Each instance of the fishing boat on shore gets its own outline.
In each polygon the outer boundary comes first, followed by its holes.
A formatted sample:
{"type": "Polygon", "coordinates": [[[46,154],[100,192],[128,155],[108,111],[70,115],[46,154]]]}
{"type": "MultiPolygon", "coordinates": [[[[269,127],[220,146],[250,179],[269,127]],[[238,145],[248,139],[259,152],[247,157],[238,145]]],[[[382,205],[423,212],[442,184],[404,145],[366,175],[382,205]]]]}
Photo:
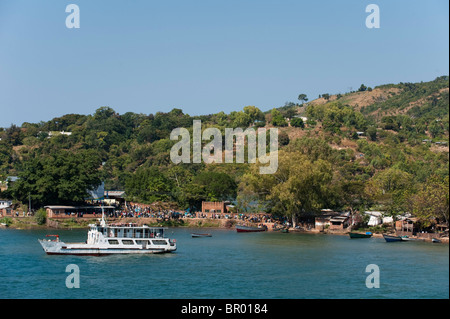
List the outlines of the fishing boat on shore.
{"type": "Polygon", "coordinates": [[[404,236],[402,236],[402,241],[424,241],[424,239],[420,238],[416,238],[410,237],[406,235],[404,236]]]}
{"type": "Polygon", "coordinates": [[[442,241],[436,238],[432,238],[432,243],[442,243],[442,241]]]}
{"type": "Polygon", "coordinates": [[[237,225],[236,227],[236,231],[239,232],[260,232],[267,231],[267,226],[263,225],[264,226],[259,226],[255,227],[253,226],[237,225]]]}
{"type": "Polygon", "coordinates": [[[373,234],[370,232],[363,233],[355,232],[351,232],[350,231],[349,236],[351,239],[358,238],[371,238],[373,234]]]}
{"type": "Polygon", "coordinates": [[[208,233],[193,233],[191,234],[192,238],[210,237],[212,237],[212,235],[208,233]]]}
{"type": "Polygon", "coordinates": [[[176,240],[164,237],[164,227],[136,226],[138,225],[130,223],[124,224],[111,224],[107,225],[103,214],[101,222],[96,224],[90,224],[86,243],[68,243],[61,241],[58,235],[46,235],[52,239],[39,239],[39,242],[44,250],[48,255],[85,255],[101,256],[115,254],[142,254],[165,253],[176,251],[176,240]]]}
{"type": "Polygon", "coordinates": [[[399,236],[395,236],[384,234],[383,234],[383,236],[386,242],[393,242],[404,241],[401,239],[403,238],[399,236]]]}

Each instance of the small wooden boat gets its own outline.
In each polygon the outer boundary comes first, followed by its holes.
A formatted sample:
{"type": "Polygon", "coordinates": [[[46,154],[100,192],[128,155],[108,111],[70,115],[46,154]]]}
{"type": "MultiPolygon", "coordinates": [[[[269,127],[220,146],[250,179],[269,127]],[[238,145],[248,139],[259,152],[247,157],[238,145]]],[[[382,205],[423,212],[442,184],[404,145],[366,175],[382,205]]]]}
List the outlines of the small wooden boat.
{"type": "Polygon", "coordinates": [[[441,240],[440,240],[436,238],[432,238],[432,242],[435,243],[441,243],[441,240]]]}
{"type": "Polygon", "coordinates": [[[236,231],[239,232],[260,232],[267,231],[267,227],[266,226],[262,227],[244,226],[242,225],[237,225],[236,227],[236,231]]]}
{"type": "Polygon", "coordinates": [[[350,238],[368,238],[372,237],[372,233],[370,232],[362,233],[354,232],[350,232],[349,234],[350,238]]]}
{"type": "Polygon", "coordinates": [[[395,236],[383,234],[383,236],[387,243],[388,242],[393,242],[404,241],[401,239],[403,238],[399,236],[395,236]]]}
{"type": "Polygon", "coordinates": [[[282,230],[281,228],[281,233],[289,233],[289,229],[287,228],[283,228],[282,230]]]}
{"type": "Polygon", "coordinates": [[[192,238],[210,237],[212,237],[212,235],[208,233],[193,233],[191,234],[192,238]]]}
{"type": "Polygon", "coordinates": [[[418,238],[412,238],[405,235],[406,236],[402,236],[402,241],[424,241],[424,239],[418,238]]]}

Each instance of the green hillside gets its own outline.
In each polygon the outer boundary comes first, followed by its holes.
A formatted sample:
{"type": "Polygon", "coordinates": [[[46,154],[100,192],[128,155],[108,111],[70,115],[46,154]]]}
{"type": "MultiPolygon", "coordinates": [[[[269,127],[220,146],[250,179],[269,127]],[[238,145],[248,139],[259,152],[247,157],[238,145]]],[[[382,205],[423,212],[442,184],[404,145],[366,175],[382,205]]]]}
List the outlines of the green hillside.
{"type": "Polygon", "coordinates": [[[145,114],[127,113],[119,114],[110,107],[100,107],[91,115],[69,114],[40,123],[25,123],[0,130],[0,180],[6,181],[7,176],[18,176],[19,180],[6,190],[3,182],[0,198],[7,197],[27,204],[30,195],[34,207],[50,204],[78,203],[84,199],[86,189],[94,189],[104,180],[106,189],[125,190],[129,200],[146,203],[157,201],[170,202],[182,209],[200,207],[201,201],[235,200],[240,211],[264,210],[275,214],[301,217],[327,208],[356,210],[379,209],[394,214],[410,212],[426,221],[436,217],[448,223],[448,195],[449,77],[443,76],[429,82],[389,84],[370,88],[362,85],[358,91],[339,94],[322,94],[320,98],[308,102],[306,97],[298,103],[290,103],[264,112],[253,106],[248,106],[239,111],[198,116],[191,116],[176,108],[167,113],[145,114]],[[259,164],[174,164],[170,159],[170,151],[175,142],[170,140],[170,134],[174,128],[185,127],[192,133],[193,120],[202,120],[202,128],[216,127],[224,134],[225,128],[279,127],[279,165],[276,174],[262,175],[257,172],[259,164]]]}

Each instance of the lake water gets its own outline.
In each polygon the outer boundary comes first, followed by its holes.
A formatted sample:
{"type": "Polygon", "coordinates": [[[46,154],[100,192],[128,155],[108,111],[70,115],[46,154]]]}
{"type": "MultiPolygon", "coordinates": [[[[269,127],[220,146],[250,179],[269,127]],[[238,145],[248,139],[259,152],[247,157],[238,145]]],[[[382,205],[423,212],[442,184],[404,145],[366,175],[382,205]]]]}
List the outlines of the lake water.
{"type": "MultiPolygon", "coordinates": [[[[415,242],[386,243],[384,239],[376,238],[351,240],[346,236],[311,234],[266,232],[262,233],[238,233],[234,230],[170,228],[165,235],[177,240],[178,249],[175,253],[162,255],[86,257],[76,256],[47,256],[39,245],[38,239],[57,232],[49,230],[24,230],[0,229],[0,299],[28,298],[51,299],[105,298],[126,299],[308,299],[314,298],[341,299],[380,298],[384,299],[403,298],[449,298],[449,245],[415,242]],[[70,264],[78,265],[80,272],[80,289],[70,289],[66,287],[66,267],[70,264]],[[379,288],[366,288],[366,277],[372,274],[365,270],[370,263],[379,266],[379,288]],[[208,238],[191,238],[190,233],[207,231],[214,236],[208,238]]],[[[58,230],[61,240],[69,242],[85,242],[87,230],[58,230]]]]}

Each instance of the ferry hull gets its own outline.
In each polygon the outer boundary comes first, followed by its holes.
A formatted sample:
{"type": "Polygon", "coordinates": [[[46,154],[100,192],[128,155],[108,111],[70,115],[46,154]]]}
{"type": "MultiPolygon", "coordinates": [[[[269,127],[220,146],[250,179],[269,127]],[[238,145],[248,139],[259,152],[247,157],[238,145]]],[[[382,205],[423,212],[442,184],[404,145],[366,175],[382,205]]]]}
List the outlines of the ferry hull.
{"type": "Polygon", "coordinates": [[[109,248],[95,247],[95,245],[81,244],[67,244],[63,242],[48,241],[44,240],[39,240],[40,243],[45,252],[49,255],[67,255],[90,256],[104,256],[116,254],[156,254],[167,253],[172,252],[176,250],[176,244],[165,247],[158,248],[154,247],[140,248],[127,248],[119,247],[115,248],[107,247],[109,248]]]}

